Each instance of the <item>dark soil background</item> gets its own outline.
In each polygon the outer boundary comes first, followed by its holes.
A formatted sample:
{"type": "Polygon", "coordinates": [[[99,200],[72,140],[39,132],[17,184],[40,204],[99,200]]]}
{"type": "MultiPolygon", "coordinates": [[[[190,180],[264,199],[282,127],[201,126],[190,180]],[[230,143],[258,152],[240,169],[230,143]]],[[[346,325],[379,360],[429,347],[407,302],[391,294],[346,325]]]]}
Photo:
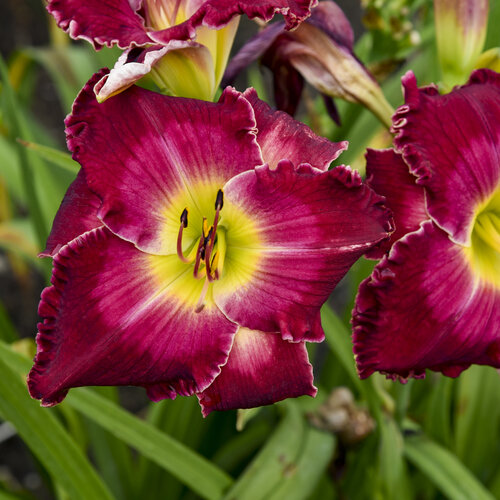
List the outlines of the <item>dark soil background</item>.
{"type": "MultiPolygon", "coordinates": [[[[0,0],[0,53],[7,62],[14,51],[22,47],[47,45],[49,41],[47,14],[42,0],[0,0]]],[[[44,285],[42,277],[33,270],[29,270],[25,279],[21,280],[13,273],[11,262],[4,253],[0,252],[0,302],[4,307],[9,317],[21,336],[34,338],[38,319],[37,309],[40,293],[44,285]]],[[[22,492],[23,498],[34,498],[43,500],[52,498],[44,484],[36,461],[9,423],[0,423],[0,484],[8,485],[8,489],[22,492]]],[[[63,137],[63,122],[64,116],[53,85],[47,75],[40,71],[37,78],[33,103],[33,112],[45,127],[54,132],[55,136],[63,137]]],[[[336,2],[343,8],[351,22],[358,37],[362,30],[360,4],[359,0],[340,0],[336,2]]],[[[125,407],[137,411],[144,404],[145,398],[143,392],[132,389],[123,391],[122,396],[125,407]]],[[[238,49],[255,29],[255,25],[249,21],[243,21],[234,49],[238,49]]]]}

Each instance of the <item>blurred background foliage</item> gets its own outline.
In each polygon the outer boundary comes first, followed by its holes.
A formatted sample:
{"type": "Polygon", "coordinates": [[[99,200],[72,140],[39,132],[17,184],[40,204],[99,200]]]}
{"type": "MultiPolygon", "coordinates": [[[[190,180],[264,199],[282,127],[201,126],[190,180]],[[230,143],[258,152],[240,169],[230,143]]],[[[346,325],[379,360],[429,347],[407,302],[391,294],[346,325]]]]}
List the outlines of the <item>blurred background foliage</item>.
{"type": "MultiPolygon", "coordinates": [[[[402,385],[375,375],[362,382],[357,378],[352,351],[349,320],[358,283],[370,273],[373,263],[361,259],[339,286],[322,313],[327,342],[309,347],[319,393],[316,399],[300,398],[260,409],[212,414],[203,420],[195,397],[151,404],[139,388],[75,388],[57,408],[43,409],[26,393],[25,378],[35,351],[36,307],[40,291],[50,276],[50,262],[35,257],[44,245],[55,212],[78,167],[65,150],[63,120],[80,88],[98,68],[113,65],[118,53],[107,48],[96,53],[89,44],[71,42],[46,13],[41,0],[2,0],[0,7],[0,289],[0,500],[7,499],[196,499],[399,499],[500,499],[500,379],[496,369],[474,366],[454,380],[429,372],[427,378],[402,385]]],[[[401,104],[400,76],[412,68],[420,85],[439,80],[431,0],[346,0],[339,3],[353,24],[357,37],[356,54],[376,76],[393,107],[401,104]]],[[[329,119],[321,99],[309,88],[298,116],[318,133],[336,141],[348,139],[350,146],[340,160],[363,171],[365,147],[389,147],[392,138],[368,111],[356,104],[337,102],[343,126],[338,127],[329,119]]],[[[268,71],[255,64],[237,86],[254,85],[263,99],[271,96],[268,71]]],[[[499,46],[500,2],[491,2],[487,48],[499,46]]],[[[252,22],[244,22],[235,50],[256,30],[252,22]]]]}

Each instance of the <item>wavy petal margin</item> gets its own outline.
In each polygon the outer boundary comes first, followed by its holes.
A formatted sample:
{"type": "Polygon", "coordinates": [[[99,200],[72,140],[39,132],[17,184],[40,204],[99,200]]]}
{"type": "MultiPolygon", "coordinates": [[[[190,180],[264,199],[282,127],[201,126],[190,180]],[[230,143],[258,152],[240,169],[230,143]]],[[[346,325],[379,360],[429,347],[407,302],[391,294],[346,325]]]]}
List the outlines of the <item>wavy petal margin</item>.
{"type": "Polygon", "coordinates": [[[225,410],[241,408],[248,408],[266,405],[288,398],[306,395],[314,397],[318,391],[313,384],[313,372],[304,343],[292,343],[282,340],[279,334],[263,332],[240,328],[235,336],[233,345],[227,363],[223,366],[220,374],[210,386],[198,395],[204,417],[214,410],[225,410]]]}
{"type": "Polygon", "coordinates": [[[408,168],[401,155],[397,154],[393,149],[379,150],[368,149],[366,155],[366,167],[367,183],[376,193],[385,197],[387,206],[393,213],[395,226],[395,230],[390,239],[382,245],[367,254],[369,258],[379,259],[390,250],[394,242],[398,240],[409,232],[417,230],[422,222],[429,218],[425,208],[425,199],[423,187],[416,185],[416,178],[410,174],[408,168]]]}
{"type": "Polygon", "coordinates": [[[320,342],[324,337],[319,314],[320,307],[353,263],[373,246],[388,238],[392,229],[391,218],[381,198],[361,182],[360,175],[346,167],[338,167],[324,173],[305,164],[296,169],[289,161],[281,161],[275,171],[264,165],[234,178],[225,186],[225,197],[241,208],[258,227],[260,246],[252,250],[260,252],[257,267],[246,286],[237,286],[228,278],[214,285],[214,300],[228,318],[247,328],[269,332],[280,331],[284,340],[320,342]]]}
{"type": "Polygon", "coordinates": [[[455,377],[472,364],[483,364],[500,368],[500,289],[480,280],[472,270],[464,248],[452,242],[447,234],[430,221],[426,221],[417,232],[410,233],[395,244],[390,254],[379,263],[370,277],[361,284],[353,313],[353,333],[354,351],[360,377],[365,379],[375,371],[384,372],[389,378],[405,380],[409,377],[422,378],[425,374],[425,369],[440,371],[446,375],[455,377]]]}
{"type": "Polygon", "coordinates": [[[101,200],[93,193],[88,188],[83,170],[81,169],[66,193],[55,217],[45,250],[38,255],[41,257],[53,257],[65,245],[78,236],[86,232],[103,225],[102,221],[97,218],[98,210],[101,204],[101,200]]]}
{"type": "Polygon", "coordinates": [[[250,103],[254,109],[257,126],[257,140],[261,148],[264,161],[272,168],[276,168],[280,160],[287,159],[296,165],[307,162],[314,167],[323,170],[328,170],[330,164],[349,146],[347,141],[335,143],[318,136],[307,126],[295,120],[286,113],[274,110],[266,103],[259,99],[255,89],[251,88],[245,91],[243,95],[250,103]]]}
{"type": "Polygon", "coordinates": [[[159,43],[166,43],[173,39],[182,40],[193,39],[198,26],[205,26],[212,29],[218,29],[227,25],[235,16],[244,15],[251,19],[258,18],[268,23],[277,13],[283,14],[287,30],[295,28],[311,14],[311,8],[317,5],[318,0],[215,0],[209,0],[202,3],[198,10],[185,22],[164,30],[150,33],[150,38],[159,43]]]}
{"type": "Polygon", "coordinates": [[[398,109],[393,118],[394,143],[396,150],[402,154],[412,173],[417,176],[417,183],[425,188],[428,213],[438,226],[445,230],[456,243],[470,245],[473,224],[478,207],[488,199],[500,184],[500,75],[490,70],[479,70],[474,72],[466,85],[455,88],[450,94],[440,95],[435,87],[417,88],[415,76],[409,71],[402,79],[406,103],[398,109]]]}
{"type": "Polygon", "coordinates": [[[116,45],[122,49],[132,46],[143,46],[152,42],[147,33],[142,17],[135,12],[128,0],[48,0],[47,11],[54,17],[59,27],[68,33],[73,39],[83,39],[93,44],[96,49],[106,46],[110,47],[116,45]]]}
{"type": "Polygon", "coordinates": [[[157,270],[174,268],[166,258],[144,254],[129,243],[118,238],[105,228],[98,228],[73,240],[55,256],[52,286],[44,290],[38,312],[43,319],[37,337],[38,353],[28,379],[29,393],[46,407],[57,404],[64,398],[69,388],[90,385],[141,385],[146,387],[150,396],[155,400],[200,392],[210,385],[226,361],[237,326],[225,318],[216,307],[206,307],[198,313],[178,295],[183,279],[189,284],[195,282],[191,275],[187,279],[181,274],[167,276],[165,281],[160,279],[165,274],[157,270]]]}
{"type": "MultiPolygon", "coordinates": [[[[266,22],[272,19],[276,13],[281,13],[284,17],[287,29],[293,29],[310,15],[312,7],[317,4],[317,0],[249,0],[245,1],[223,0],[211,0],[199,2],[200,6],[186,22],[158,31],[151,31],[146,28],[144,19],[138,13],[139,2],[133,3],[127,0],[49,0],[47,9],[54,17],[58,25],[74,39],[83,39],[93,44],[96,49],[105,46],[109,47],[116,45],[122,49],[135,46],[143,46],[153,43],[167,44],[173,40],[185,41],[195,39],[197,27],[204,26],[214,29],[222,28],[238,15],[246,15],[250,18],[258,18],[266,22]]],[[[147,2],[143,2],[142,8],[147,9],[147,2]]]]}
{"type": "Polygon", "coordinates": [[[94,90],[98,101],[102,102],[129,87],[143,77],[150,73],[154,65],[159,61],[169,52],[173,50],[178,50],[190,47],[197,44],[193,42],[176,40],[164,45],[155,45],[142,48],[132,47],[123,52],[109,73],[104,75],[95,85],[94,90]]]}
{"type": "MultiPolygon", "coordinates": [[[[222,187],[229,178],[263,163],[256,137],[254,110],[242,95],[230,88],[225,91],[220,104],[165,96],[133,86],[102,104],[97,103],[92,89],[95,82],[103,76],[103,72],[95,75],[84,88],[75,101],[72,113],[66,120],[68,148],[73,152],[73,158],[83,166],[89,187],[103,200],[98,216],[113,232],[128,241],[132,241],[142,250],[157,254],[176,253],[176,239],[164,237],[169,226],[174,224],[173,233],[178,233],[178,218],[185,206],[176,207],[175,215],[168,210],[180,192],[190,192],[198,186],[208,184],[222,187]]],[[[195,205],[197,195],[195,191],[191,193],[195,205]]],[[[214,199],[217,191],[216,186],[213,193],[214,199]]]]}

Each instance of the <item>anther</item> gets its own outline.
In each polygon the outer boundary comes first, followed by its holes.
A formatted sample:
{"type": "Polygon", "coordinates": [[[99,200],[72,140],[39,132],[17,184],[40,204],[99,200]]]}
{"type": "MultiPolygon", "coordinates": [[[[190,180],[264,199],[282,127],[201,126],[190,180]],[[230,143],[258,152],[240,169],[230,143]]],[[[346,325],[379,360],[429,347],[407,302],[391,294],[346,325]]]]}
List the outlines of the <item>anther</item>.
{"type": "Polygon", "coordinates": [[[186,206],[183,211],[180,218],[180,221],[184,228],[186,228],[188,225],[188,210],[186,206]]]}
{"type": "Polygon", "coordinates": [[[183,229],[187,227],[188,223],[188,210],[189,209],[185,208],[182,213],[180,219],[180,228],[178,233],[177,244],[177,254],[181,261],[188,263],[190,262],[190,259],[186,258],[183,253],[182,248],[182,243],[183,229]]]}
{"type": "MultiPolygon", "coordinates": [[[[213,230],[210,240],[206,249],[205,261],[205,265],[207,270],[207,276],[210,281],[212,281],[213,260],[211,262],[211,255],[215,244],[217,227],[221,210],[223,206],[223,193],[222,189],[219,189],[216,196],[215,207],[216,212],[214,217],[213,230]]],[[[217,277],[215,279],[219,276],[216,274],[217,277]]]]}
{"type": "Polygon", "coordinates": [[[223,198],[224,198],[222,189],[219,189],[216,196],[215,209],[216,210],[221,210],[223,207],[223,198]]]}

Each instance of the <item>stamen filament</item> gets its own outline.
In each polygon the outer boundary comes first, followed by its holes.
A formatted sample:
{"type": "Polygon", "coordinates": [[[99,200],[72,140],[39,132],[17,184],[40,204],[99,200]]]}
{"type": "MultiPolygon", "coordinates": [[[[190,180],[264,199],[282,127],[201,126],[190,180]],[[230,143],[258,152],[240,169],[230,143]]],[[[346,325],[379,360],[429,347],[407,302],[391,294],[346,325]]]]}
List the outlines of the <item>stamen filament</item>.
{"type": "Polygon", "coordinates": [[[207,276],[210,281],[212,278],[212,271],[213,267],[211,263],[211,256],[215,243],[220,212],[223,206],[223,192],[220,188],[217,193],[215,204],[215,213],[213,225],[213,230],[207,250],[206,248],[205,264],[207,271],[207,276]]]}
{"type": "Polygon", "coordinates": [[[201,261],[203,260],[205,255],[206,237],[206,231],[207,225],[206,218],[203,218],[202,227],[202,237],[200,238],[196,253],[193,275],[197,279],[202,278],[198,273],[201,261]]]}
{"type": "Polygon", "coordinates": [[[177,241],[177,253],[182,262],[189,263],[194,263],[193,270],[193,275],[196,280],[204,279],[204,281],[199,298],[195,307],[195,312],[199,313],[205,306],[205,302],[210,283],[218,279],[222,271],[222,267],[226,251],[225,227],[220,227],[221,236],[218,235],[218,225],[220,218],[220,213],[224,203],[223,196],[223,191],[219,188],[215,202],[215,212],[213,225],[209,226],[205,217],[202,220],[201,234],[197,245],[191,243],[189,247],[188,256],[184,255],[182,245],[183,231],[188,225],[188,208],[183,209],[180,219],[180,226],[177,241]]]}
{"type": "Polygon", "coordinates": [[[181,0],[177,0],[172,14],[171,20],[170,22],[171,26],[174,26],[176,24],[176,20],[178,13],[179,8],[180,6],[181,0]]]}

